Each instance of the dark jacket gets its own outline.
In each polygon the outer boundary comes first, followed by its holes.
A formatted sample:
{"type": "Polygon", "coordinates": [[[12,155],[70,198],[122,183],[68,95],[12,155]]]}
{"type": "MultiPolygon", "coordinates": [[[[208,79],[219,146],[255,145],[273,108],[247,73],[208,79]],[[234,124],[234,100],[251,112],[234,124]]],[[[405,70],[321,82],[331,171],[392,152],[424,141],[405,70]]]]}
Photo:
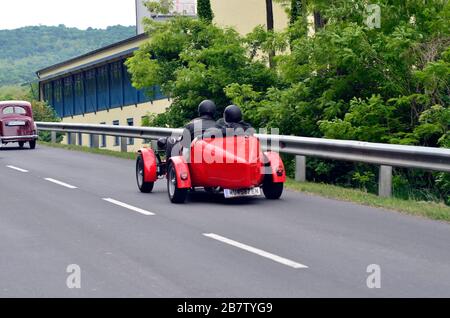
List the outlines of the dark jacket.
{"type": "Polygon", "coordinates": [[[207,129],[216,128],[216,121],[210,116],[203,116],[193,120],[188,124],[184,127],[182,146],[189,148],[191,144],[194,139],[203,135],[207,129]]]}
{"type": "Polygon", "coordinates": [[[241,135],[251,136],[255,134],[255,131],[253,127],[248,123],[244,121],[242,121],[238,123],[227,123],[223,118],[219,120],[218,120],[215,127],[220,130],[221,130],[223,136],[225,137],[230,135],[230,131],[234,132],[233,133],[233,136],[243,136],[241,135]]]}

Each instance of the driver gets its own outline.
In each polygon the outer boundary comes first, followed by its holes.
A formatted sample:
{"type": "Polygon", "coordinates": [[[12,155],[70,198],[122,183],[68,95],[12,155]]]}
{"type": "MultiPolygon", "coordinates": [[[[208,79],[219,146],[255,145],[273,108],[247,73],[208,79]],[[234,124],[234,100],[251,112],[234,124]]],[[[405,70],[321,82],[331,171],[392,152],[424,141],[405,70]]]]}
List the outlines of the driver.
{"type": "Polygon", "coordinates": [[[216,127],[216,122],[214,118],[216,111],[216,105],[213,101],[209,100],[205,100],[200,103],[198,109],[199,117],[191,121],[185,128],[183,135],[183,146],[189,148],[191,144],[194,139],[203,135],[207,130],[216,127]]]}
{"type": "Polygon", "coordinates": [[[194,139],[203,135],[208,129],[212,129],[216,126],[216,122],[214,118],[216,111],[216,105],[213,101],[209,100],[204,100],[199,104],[198,111],[199,117],[193,120],[185,126],[182,137],[181,142],[173,138],[169,138],[167,143],[166,154],[167,158],[181,154],[182,148],[186,149],[190,149],[191,144],[194,139]]]}

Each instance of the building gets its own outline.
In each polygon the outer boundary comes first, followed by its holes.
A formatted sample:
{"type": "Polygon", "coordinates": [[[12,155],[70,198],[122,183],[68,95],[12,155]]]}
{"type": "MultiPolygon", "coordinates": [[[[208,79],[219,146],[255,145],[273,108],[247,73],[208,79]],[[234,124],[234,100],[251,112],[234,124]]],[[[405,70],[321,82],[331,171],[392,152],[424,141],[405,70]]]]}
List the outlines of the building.
{"type": "Polygon", "coordinates": [[[163,20],[171,17],[175,14],[183,15],[188,16],[195,17],[197,13],[197,0],[174,0],[173,7],[172,11],[170,15],[155,15],[150,13],[144,4],[145,0],[136,0],[136,20],[137,34],[144,33],[144,27],[142,22],[144,18],[152,18],[158,20],[163,20]]]}
{"type": "MultiPolygon", "coordinates": [[[[139,33],[142,28],[141,23],[137,23],[137,35],[131,38],[51,66],[38,71],[40,98],[51,105],[64,122],[95,124],[122,125],[139,126],[146,115],[163,113],[172,102],[162,94],[158,87],[151,88],[152,94],[137,90],[131,85],[131,80],[124,63],[147,38],[147,34],[139,33]]],[[[216,23],[223,26],[233,26],[240,32],[244,34],[250,32],[257,24],[266,24],[265,0],[211,0],[216,23]]],[[[288,17],[281,7],[275,5],[274,12],[277,29],[283,29],[288,23],[288,17]]],[[[100,147],[116,150],[120,150],[120,139],[113,137],[101,137],[100,142],[100,147]]],[[[191,15],[193,0],[175,0],[175,10],[191,15]]],[[[79,135],[64,139],[64,143],[71,143],[88,146],[92,143],[88,135],[79,135]]],[[[129,151],[135,150],[141,146],[142,141],[129,139],[129,151]]],[[[137,17],[143,17],[141,0],[136,0],[137,17]]]]}

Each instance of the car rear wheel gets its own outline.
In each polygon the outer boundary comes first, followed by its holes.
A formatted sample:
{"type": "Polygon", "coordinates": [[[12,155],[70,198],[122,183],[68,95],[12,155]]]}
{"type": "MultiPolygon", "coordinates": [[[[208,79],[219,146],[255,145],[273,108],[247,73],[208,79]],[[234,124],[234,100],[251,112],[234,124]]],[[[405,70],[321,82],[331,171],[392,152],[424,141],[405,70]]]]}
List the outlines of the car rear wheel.
{"type": "Polygon", "coordinates": [[[137,159],[136,166],[136,178],[139,190],[143,193],[150,193],[152,192],[154,187],[154,183],[152,182],[145,182],[145,178],[144,161],[142,155],[139,155],[137,159]]]}
{"type": "Polygon", "coordinates": [[[270,200],[276,200],[280,199],[283,193],[284,189],[284,183],[274,183],[273,180],[272,176],[268,176],[265,181],[263,185],[263,191],[266,198],[270,200]]]}
{"type": "Polygon", "coordinates": [[[19,143],[19,148],[23,148],[25,143],[23,142],[19,142],[18,145],[19,143]]]}
{"type": "Polygon", "coordinates": [[[35,149],[36,147],[36,140],[31,141],[29,143],[30,149],[35,149]]]}
{"type": "Polygon", "coordinates": [[[170,163],[168,169],[167,179],[168,187],[168,191],[169,197],[172,203],[176,204],[180,204],[185,202],[187,197],[188,191],[188,189],[182,189],[178,188],[176,171],[174,166],[173,163],[170,163]]]}

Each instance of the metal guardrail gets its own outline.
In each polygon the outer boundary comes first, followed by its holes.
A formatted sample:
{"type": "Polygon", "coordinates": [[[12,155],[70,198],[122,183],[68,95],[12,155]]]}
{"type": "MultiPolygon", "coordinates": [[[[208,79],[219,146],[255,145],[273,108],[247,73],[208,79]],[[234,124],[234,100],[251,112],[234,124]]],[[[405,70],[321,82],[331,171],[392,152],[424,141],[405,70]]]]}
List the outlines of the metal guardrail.
{"type": "MultiPolygon", "coordinates": [[[[392,192],[392,167],[414,168],[442,172],[450,172],[450,149],[383,144],[353,141],[324,139],[289,136],[258,134],[257,136],[264,145],[271,145],[271,150],[289,154],[296,155],[296,181],[306,181],[306,157],[311,157],[373,164],[381,166],[380,171],[379,194],[383,196],[390,196],[392,192]]],[[[37,122],[38,129],[44,131],[60,132],[70,134],[75,133],[92,134],[95,138],[94,146],[98,148],[98,135],[122,137],[122,151],[126,151],[126,138],[133,138],[154,140],[175,135],[181,135],[183,130],[177,129],[120,126],[37,122]]],[[[56,134],[52,134],[52,138],[56,141],[56,134]]]]}

